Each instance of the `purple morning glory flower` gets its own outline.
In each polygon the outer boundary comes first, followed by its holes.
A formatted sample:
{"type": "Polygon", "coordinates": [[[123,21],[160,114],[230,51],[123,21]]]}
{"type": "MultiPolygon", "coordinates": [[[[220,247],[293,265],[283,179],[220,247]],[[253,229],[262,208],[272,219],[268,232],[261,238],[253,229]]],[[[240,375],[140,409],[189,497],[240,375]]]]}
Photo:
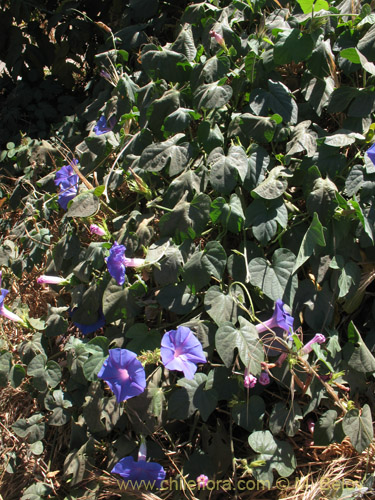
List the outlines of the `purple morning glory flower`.
{"type": "Polygon", "coordinates": [[[95,234],[99,236],[104,236],[106,233],[104,229],[95,224],[91,224],[90,227],[90,232],[91,234],[95,234]]]}
{"type": "Polygon", "coordinates": [[[193,379],[197,368],[197,363],[206,363],[206,359],[201,344],[190,329],[180,325],[177,330],[172,330],[164,334],[161,343],[161,358],[164,365],[168,370],[173,370],[182,371],[186,379],[193,379]]]}
{"type": "Polygon", "coordinates": [[[124,245],[120,245],[115,241],[110,250],[109,256],[105,259],[109,273],[116,281],[118,285],[122,285],[125,281],[125,277],[126,267],[138,267],[144,265],[144,259],[134,258],[125,258],[125,252],[126,248],[124,245]]]}
{"type": "Polygon", "coordinates": [[[306,354],[310,353],[312,350],[312,348],[313,344],[317,343],[320,344],[324,343],[326,340],[325,336],[322,334],[318,333],[302,348],[303,353],[306,354]]]}
{"type": "Polygon", "coordinates": [[[126,349],[117,348],[109,350],[109,356],[104,362],[97,376],[106,382],[116,397],[117,403],[136,396],[142,393],[146,386],[146,380],[144,368],[138,359],[135,353],[126,349]]]}
{"type": "Polygon", "coordinates": [[[86,324],[80,323],[73,321],[73,324],[80,329],[83,335],[86,335],[92,333],[105,326],[105,317],[102,312],[103,311],[99,311],[98,316],[98,320],[95,322],[91,324],[86,324]]]}
{"type": "Polygon", "coordinates": [[[160,488],[161,484],[167,474],[164,469],[160,464],[153,462],[140,461],[136,462],[132,456],[127,456],[119,461],[111,471],[113,473],[119,474],[124,480],[132,482],[134,488],[146,487],[147,483],[152,487],[160,488]]]}
{"type": "Polygon", "coordinates": [[[254,388],[257,382],[257,378],[250,373],[249,373],[247,369],[245,369],[244,378],[244,387],[248,389],[250,388],[254,388]]]}
{"type": "Polygon", "coordinates": [[[116,120],[115,116],[113,116],[107,121],[104,115],[102,115],[99,119],[93,130],[97,136],[100,135],[104,134],[113,130],[113,129],[116,124],[116,120]]]}
{"type": "Polygon", "coordinates": [[[4,300],[6,296],[9,292],[7,289],[2,289],[1,287],[2,273],[0,270],[0,315],[1,315],[13,321],[23,323],[23,321],[19,316],[5,308],[4,304],[4,300]]]}
{"type": "Polygon", "coordinates": [[[259,377],[259,380],[258,380],[261,385],[265,386],[269,384],[270,384],[270,379],[269,375],[266,371],[262,371],[262,372],[259,377]]]}
{"type": "Polygon", "coordinates": [[[367,150],[367,154],[370,159],[375,166],[375,143],[367,150]]]}
{"type": "Polygon", "coordinates": [[[277,327],[282,329],[288,332],[289,336],[291,337],[290,329],[293,330],[293,326],[294,318],[284,309],[285,305],[282,300],[276,300],[274,312],[270,319],[260,324],[256,325],[256,328],[259,334],[260,333],[273,329],[277,327]]]}
{"type": "Polygon", "coordinates": [[[125,273],[126,269],[125,262],[125,252],[126,248],[124,245],[120,245],[115,241],[110,250],[110,254],[105,260],[107,264],[108,270],[110,274],[116,281],[118,285],[122,285],[125,281],[125,273]]]}
{"type": "Polygon", "coordinates": [[[54,181],[55,185],[60,187],[58,202],[61,207],[66,210],[69,202],[76,196],[78,192],[78,188],[79,178],[72,168],[72,164],[77,165],[79,160],[73,158],[71,164],[64,166],[56,172],[55,179],[54,181]]]}

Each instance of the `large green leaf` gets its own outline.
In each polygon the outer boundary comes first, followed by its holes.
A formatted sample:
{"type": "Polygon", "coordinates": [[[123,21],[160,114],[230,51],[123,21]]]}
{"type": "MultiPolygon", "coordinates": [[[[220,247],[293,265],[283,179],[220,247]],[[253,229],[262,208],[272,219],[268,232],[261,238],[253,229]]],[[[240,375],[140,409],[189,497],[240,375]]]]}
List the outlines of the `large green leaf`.
{"type": "Polygon", "coordinates": [[[307,33],[302,33],[298,28],[289,30],[287,29],[278,33],[278,36],[274,48],[274,61],[276,65],[284,65],[292,62],[297,63],[305,60],[310,56],[314,46],[314,42],[312,36],[307,33]]]}
{"type": "Polygon", "coordinates": [[[282,198],[271,199],[273,200],[258,199],[254,200],[248,207],[245,214],[246,215],[245,228],[251,228],[255,237],[262,245],[265,245],[276,235],[278,223],[284,229],[287,225],[288,217],[287,210],[282,198]]]}
{"type": "Polygon", "coordinates": [[[186,314],[192,311],[198,306],[199,300],[183,283],[180,283],[176,285],[169,285],[163,288],[157,296],[157,301],[163,308],[178,314],[186,314]]]}
{"type": "Polygon", "coordinates": [[[349,323],[348,330],[348,341],[343,350],[343,355],[348,364],[351,369],[363,373],[375,373],[375,359],[371,352],[363,341],[359,332],[352,321],[349,323]]]}
{"type": "Polygon", "coordinates": [[[242,209],[241,199],[239,197],[236,193],[233,193],[230,198],[229,202],[227,203],[224,198],[220,197],[214,200],[211,205],[211,210],[210,215],[211,219],[214,223],[219,222],[228,230],[234,233],[239,233],[243,227],[245,216],[242,209]]]}
{"type": "Polygon", "coordinates": [[[26,419],[19,419],[12,425],[12,429],[16,435],[22,438],[27,438],[27,442],[31,444],[36,442],[44,438],[45,434],[45,426],[43,414],[35,414],[30,417],[26,419]]]}
{"type": "Polygon", "coordinates": [[[303,418],[301,408],[297,402],[293,402],[293,405],[288,405],[283,402],[279,402],[275,404],[275,405],[270,416],[269,424],[271,432],[275,435],[279,434],[281,431],[285,431],[287,436],[293,436],[299,431],[300,427],[300,421],[303,418]]]}
{"type": "Polygon", "coordinates": [[[212,82],[214,83],[204,84],[198,87],[194,94],[194,103],[198,111],[202,108],[210,109],[214,109],[219,108],[225,105],[231,99],[233,92],[231,87],[227,85],[220,85],[219,82],[212,82]]]}
{"type": "Polygon", "coordinates": [[[215,336],[215,345],[216,349],[224,363],[228,367],[232,366],[234,349],[237,348],[240,358],[243,363],[252,374],[257,375],[261,372],[261,367],[260,363],[264,360],[263,346],[260,340],[256,328],[243,317],[238,317],[240,328],[236,328],[233,323],[227,322],[220,325],[215,336]]]}
{"type": "Polygon", "coordinates": [[[307,198],[306,204],[309,214],[313,216],[315,211],[319,217],[319,220],[324,224],[330,217],[333,213],[336,206],[337,206],[336,196],[337,186],[328,178],[324,179],[322,178],[318,178],[314,181],[312,189],[307,198]]]}
{"type": "Polygon", "coordinates": [[[67,212],[67,216],[72,217],[88,217],[95,214],[98,210],[100,205],[99,198],[90,191],[85,191],[74,198],[70,204],[67,212]]]}
{"type": "Polygon", "coordinates": [[[287,178],[292,176],[287,172],[284,166],[280,165],[273,168],[269,173],[268,177],[256,187],[253,191],[258,196],[269,200],[277,198],[281,196],[286,190],[288,186],[287,178]]]}
{"type": "Polygon", "coordinates": [[[269,431],[256,431],[249,435],[248,441],[253,450],[257,453],[256,462],[264,461],[265,465],[258,465],[253,468],[253,474],[256,479],[270,488],[272,486],[274,478],[273,473],[274,468],[281,477],[289,477],[294,471],[296,467],[296,461],[292,446],[287,442],[280,441],[274,438],[269,431]]]}
{"type": "Polygon", "coordinates": [[[219,280],[221,280],[225,267],[227,258],[226,253],[221,244],[216,241],[209,241],[203,250],[204,251],[196,251],[184,266],[183,273],[184,282],[190,286],[194,292],[200,290],[210,282],[212,276],[219,280]]]}
{"type": "Polygon", "coordinates": [[[234,117],[229,126],[228,133],[229,137],[234,137],[238,136],[242,144],[246,146],[250,145],[250,140],[253,139],[257,142],[262,143],[267,143],[272,141],[277,125],[277,123],[269,117],[253,115],[249,113],[244,113],[234,117]]]}
{"type": "Polygon", "coordinates": [[[372,416],[370,407],[366,404],[363,408],[361,413],[357,408],[351,410],[344,416],[343,423],[343,429],[345,433],[350,439],[353,446],[358,453],[361,453],[372,443],[374,436],[372,421],[372,416]]]}
{"type": "Polygon", "coordinates": [[[150,50],[142,54],[141,58],[142,66],[150,77],[155,80],[159,77],[171,82],[182,82],[188,79],[191,70],[191,66],[186,56],[183,54],[167,49],[160,50],[150,50]]]}
{"type": "Polygon", "coordinates": [[[47,357],[43,354],[39,354],[34,357],[28,365],[27,370],[27,374],[33,377],[33,383],[36,388],[40,391],[45,391],[49,387],[53,388],[57,386],[61,379],[61,369],[58,363],[52,360],[47,361],[47,357]]]}
{"type": "Polygon", "coordinates": [[[305,152],[307,157],[311,156],[315,153],[317,146],[316,142],[317,134],[309,129],[311,122],[310,120],[306,120],[293,127],[292,132],[291,138],[286,147],[287,154],[286,157],[290,158],[298,153],[305,152]]]}
{"type": "Polygon", "coordinates": [[[234,324],[237,320],[237,302],[235,292],[232,287],[230,294],[226,294],[216,285],[209,288],[204,297],[204,303],[206,311],[215,322],[219,326],[226,322],[230,321],[234,324]]]}
{"type": "Polygon", "coordinates": [[[263,421],[265,413],[265,405],[264,400],[259,396],[255,395],[250,397],[247,404],[237,404],[232,407],[231,411],[232,417],[235,423],[250,432],[262,430],[263,425],[263,421]]]}
{"type": "Polygon", "coordinates": [[[317,246],[326,246],[326,240],[325,242],[323,227],[319,220],[317,213],[315,212],[311,223],[306,233],[303,238],[297,258],[293,269],[293,273],[305,262],[310,258],[317,246]]]}
{"type": "Polygon", "coordinates": [[[248,168],[248,161],[245,151],[240,147],[236,146],[232,146],[229,150],[226,156],[222,148],[216,148],[212,151],[207,159],[207,162],[210,167],[210,181],[213,188],[221,194],[230,194],[237,183],[236,179],[239,178],[242,183],[246,176],[248,168]]]}
{"type": "Polygon", "coordinates": [[[167,168],[171,176],[177,175],[183,171],[189,160],[190,156],[188,143],[177,144],[184,135],[182,134],[176,134],[175,136],[162,143],[154,143],[146,147],[142,153],[139,162],[139,167],[147,171],[153,172],[157,172],[167,168]]]}
{"type": "Polygon", "coordinates": [[[194,379],[190,380],[183,378],[178,381],[177,385],[182,388],[173,393],[168,402],[168,415],[170,418],[185,419],[192,415],[198,409],[203,420],[206,421],[217,405],[218,397],[216,390],[212,388],[213,378],[202,373],[196,373],[194,379]]]}
{"type": "Polygon", "coordinates": [[[298,284],[297,276],[292,274],[296,258],[294,254],[289,250],[285,248],[279,248],[274,253],[272,257],[272,263],[260,257],[251,260],[249,264],[250,276],[250,281],[252,285],[258,287],[270,298],[275,301],[281,299],[287,304],[291,306],[295,295],[298,284]]]}
{"type": "Polygon", "coordinates": [[[124,288],[116,283],[114,279],[111,279],[106,288],[103,295],[102,304],[103,313],[108,323],[110,323],[119,319],[130,319],[136,316],[140,312],[140,308],[136,301],[137,297],[142,295],[144,291],[140,285],[140,287],[124,288]]]}
{"type": "Polygon", "coordinates": [[[207,195],[202,193],[195,196],[191,202],[186,201],[187,193],[174,208],[172,212],[167,213],[161,217],[159,225],[160,225],[160,232],[162,237],[173,237],[176,241],[178,243],[187,239],[194,239],[203,232],[209,219],[210,203],[210,199],[207,195]]]}

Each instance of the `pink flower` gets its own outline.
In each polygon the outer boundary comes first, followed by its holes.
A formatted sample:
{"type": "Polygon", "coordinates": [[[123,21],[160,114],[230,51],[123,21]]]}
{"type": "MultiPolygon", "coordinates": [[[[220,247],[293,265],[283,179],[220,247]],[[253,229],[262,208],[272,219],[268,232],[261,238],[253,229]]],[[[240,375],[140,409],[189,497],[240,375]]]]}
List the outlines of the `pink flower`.
{"type": "Polygon", "coordinates": [[[95,224],[91,224],[90,227],[90,232],[91,234],[95,234],[99,236],[103,236],[106,234],[105,230],[100,227],[99,226],[95,224]]]}
{"type": "Polygon", "coordinates": [[[61,283],[66,281],[65,278],[63,278],[57,277],[55,276],[42,275],[38,277],[37,282],[39,284],[61,284],[61,283]]]}
{"type": "Polygon", "coordinates": [[[259,383],[264,386],[269,384],[270,383],[270,379],[269,375],[266,371],[262,371],[262,372],[259,378],[259,383]]]}
{"type": "Polygon", "coordinates": [[[324,343],[326,340],[325,336],[324,335],[319,333],[314,336],[312,340],[311,340],[302,348],[302,352],[305,354],[311,353],[313,344],[317,343],[320,344],[324,343]]]}
{"type": "Polygon", "coordinates": [[[207,486],[209,479],[206,475],[202,474],[199,476],[198,476],[196,480],[198,488],[204,488],[207,486]]]}
{"type": "Polygon", "coordinates": [[[312,419],[308,419],[307,422],[307,426],[310,433],[312,434],[314,433],[315,423],[312,419]]]}
{"type": "Polygon", "coordinates": [[[251,374],[249,373],[247,369],[245,369],[244,378],[244,387],[248,389],[251,388],[252,388],[256,385],[257,381],[257,378],[251,374]]]}
{"type": "Polygon", "coordinates": [[[227,47],[226,46],[223,36],[216,32],[217,31],[211,30],[209,33],[210,37],[215,38],[216,42],[223,48],[227,47]]]}

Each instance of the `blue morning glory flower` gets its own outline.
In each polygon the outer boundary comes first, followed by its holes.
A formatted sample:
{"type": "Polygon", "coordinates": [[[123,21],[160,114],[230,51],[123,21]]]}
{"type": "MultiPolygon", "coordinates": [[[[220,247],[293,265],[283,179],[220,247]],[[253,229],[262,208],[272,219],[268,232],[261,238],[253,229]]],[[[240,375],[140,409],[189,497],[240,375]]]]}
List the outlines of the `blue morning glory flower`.
{"type": "Polygon", "coordinates": [[[119,461],[112,470],[111,472],[118,474],[126,481],[132,481],[134,488],[146,487],[147,483],[153,487],[160,488],[162,481],[165,479],[166,473],[164,469],[160,464],[153,462],[147,462],[143,460],[135,461],[132,456],[127,456],[119,461]]]}
{"type": "Polygon", "coordinates": [[[180,325],[177,330],[172,330],[164,334],[161,343],[161,358],[164,365],[168,370],[173,370],[182,371],[186,379],[193,379],[197,368],[197,363],[206,363],[206,359],[201,344],[190,329],[180,325]]]}
{"type": "Polygon", "coordinates": [[[367,150],[367,154],[370,159],[375,166],[375,143],[367,150]]]}
{"type": "Polygon", "coordinates": [[[92,333],[105,326],[105,317],[101,310],[100,312],[99,310],[98,316],[98,320],[95,322],[91,324],[86,324],[80,323],[73,321],[73,324],[80,329],[83,335],[86,335],[92,333]]]}
{"type": "Polygon", "coordinates": [[[97,136],[100,135],[104,134],[108,132],[112,131],[116,123],[116,119],[114,115],[107,121],[104,115],[102,115],[99,119],[93,130],[97,136]]]}
{"type": "Polygon", "coordinates": [[[124,245],[120,245],[115,241],[110,250],[109,256],[105,260],[107,264],[108,270],[110,274],[116,281],[118,285],[122,285],[125,281],[125,273],[126,269],[125,262],[125,252],[126,248],[124,245]]]}
{"type": "Polygon", "coordinates": [[[117,403],[141,394],[144,390],[146,386],[146,380],[144,368],[138,359],[135,353],[126,349],[117,348],[109,350],[109,356],[104,362],[97,376],[106,382],[116,397],[117,403]]]}
{"type": "Polygon", "coordinates": [[[69,202],[71,200],[76,196],[78,192],[78,188],[79,178],[72,168],[72,164],[77,165],[79,160],[73,158],[71,164],[64,166],[56,172],[55,179],[54,181],[55,185],[60,187],[58,202],[61,207],[66,210],[69,202]]]}
{"type": "Polygon", "coordinates": [[[282,300],[276,300],[274,312],[270,319],[260,324],[256,325],[256,328],[259,334],[260,333],[276,328],[280,328],[288,332],[289,336],[291,336],[290,331],[291,329],[293,332],[293,328],[294,318],[284,309],[285,305],[282,300]]]}

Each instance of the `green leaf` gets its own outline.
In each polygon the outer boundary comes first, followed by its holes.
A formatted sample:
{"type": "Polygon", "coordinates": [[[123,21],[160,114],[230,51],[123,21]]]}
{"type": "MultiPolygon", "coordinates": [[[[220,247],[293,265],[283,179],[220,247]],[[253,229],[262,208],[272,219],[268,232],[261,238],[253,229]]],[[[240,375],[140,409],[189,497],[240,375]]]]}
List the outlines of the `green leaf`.
{"type": "Polygon", "coordinates": [[[314,41],[311,35],[307,33],[301,33],[299,29],[295,28],[290,30],[286,29],[283,31],[278,33],[276,42],[274,46],[274,52],[273,50],[275,64],[279,66],[293,62],[296,63],[304,61],[310,56],[314,46],[314,41]]]}
{"type": "Polygon", "coordinates": [[[99,198],[90,191],[86,191],[76,196],[70,203],[68,210],[66,214],[69,217],[88,217],[93,215],[99,210],[100,204],[99,198]]]}
{"type": "Polygon", "coordinates": [[[317,12],[321,10],[329,10],[329,4],[324,0],[316,0],[314,3],[314,0],[297,0],[298,4],[300,5],[302,10],[304,14],[308,14],[312,12],[312,11],[317,12]]]}
{"type": "Polygon", "coordinates": [[[193,62],[196,56],[197,51],[194,43],[194,39],[191,26],[189,24],[185,24],[176,39],[173,43],[170,48],[174,51],[182,54],[186,57],[188,61],[193,62]]]}
{"type": "Polygon", "coordinates": [[[272,199],[274,200],[255,199],[246,210],[246,217],[245,228],[251,228],[256,239],[263,245],[265,245],[276,235],[278,223],[284,228],[287,226],[288,217],[287,210],[282,198],[272,199]]]}
{"type": "Polygon", "coordinates": [[[269,431],[256,431],[249,435],[248,443],[257,454],[256,461],[264,461],[266,465],[260,465],[253,468],[253,476],[262,483],[267,485],[272,486],[274,478],[272,470],[275,469],[281,477],[289,477],[294,471],[296,467],[296,461],[292,446],[287,442],[283,442],[275,439],[269,431]]]}
{"type": "Polygon", "coordinates": [[[19,387],[21,384],[26,375],[26,371],[24,367],[22,365],[16,364],[12,366],[12,367],[9,374],[9,381],[12,387],[15,388],[19,387]]]}
{"type": "Polygon", "coordinates": [[[374,244],[374,233],[373,228],[369,220],[364,214],[360,205],[355,196],[354,196],[352,200],[349,200],[349,202],[353,207],[355,211],[357,216],[361,223],[363,227],[365,232],[374,244]]]}
{"type": "Polygon", "coordinates": [[[11,353],[9,352],[4,352],[0,357],[0,387],[6,387],[8,383],[8,379],[12,366],[12,362],[13,358],[11,353]]]}
{"type": "Polygon", "coordinates": [[[283,166],[279,165],[279,166],[273,168],[269,173],[268,177],[255,188],[252,192],[262,198],[269,199],[275,199],[281,196],[286,190],[288,186],[288,182],[286,178],[292,176],[285,169],[283,166]]]}
{"type": "Polygon", "coordinates": [[[297,269],[299,269],[311,256],[315,250],[317,246],[326,246],[326,240],[325,242],[323,227],[319,220],[318,214],[314,211],[313,219],[308,229],[303,238],[296,261],[292,272],[295,273],[297,269]]]}
{"type": "Polygon", "coordinates": [[[300,427],[300,421],[303,418],[301,409],[297,402],[293,402],[292,406],[282,402],[280,402],[275,404],[275,405],[270,416],[269,425],[271,431],[274,435],[279,434],[283,429],[287,436],[293,436],[299,431],[300,427]]]}
{"type": "Polygon", "coordinates": [[[266,143],[271,142],[277,126],[276,122],[269,117],[261,116],[256,116],[249,113],[245,113],[234,117],[229,126],[228,133],[229,137],[238,137],[243,145],[247,146],[250,144],[250,140],[253,139],[257,142],[262,143],[266,143]]]}
{"type": "Polygon", "coordinates": [[[318,116],[321,116],[323,110],[328,104],[335,87],[334,81],[332,77],[327,77],[323,79],[315,78],[310,79],[302,88],[302,92],[306,100],[311,106],[318,116]]]}
{"type": "Polygon", "coordinates": [[[291,138],[286,147],[286,158],[290,158],[294,155],[302,152],[306,152],[306,157],[311,157],[315,152],[317,148],[316,137],[317,139],[317,134],[309,129],[311,123],[310,119],[305,121],[299,123],[299,124],[292,128],[292,133],[291,138]]]}
{"type": "Polygon", "coordinates": [[[225,228],[234,233],[239,233],[242,229],[245,217],[244,213],[243,213],[241,201],[237,194],[233,193],[230,198],[229,203],[226,202],[224,198],[220,197],[214,200],[211,205],[211,210],[210,214],[211,220],[215,223],[220,221],[225,228]]]}
{"type": "Polygon", "coordinates": [[[226,157],[222,148],[216,148],[212,151],[207,159],[207,163],[210,167],[210,181],[213,188],[221,194],[230,194],[237,183],[236,178],[240,177],[241,183],[245,179],[248,168],[248,160],[245,152],[240,146],[231,146],[226,157]]]}
{"type": "Polygon", "coordinates": [[[227,257],[223,248],[219,242],[215,241],[208,242],[203,251],[199,251],[195,252],[185,265],[183,271],[183,276],[184,282],[188,284],[192,289],[194,293],[200,290],[210,282],[212,275],[219,280],[221,280],[226,264],[227,257]]]}
{"type": "Polygon", "coordinates": [[[223,107],[227,102],[231,99],[233,92],[231,87],[227,85],[220,85],[219,82],[212,82],[214,83],[204,84],[198,87],[194,94],[194,104],[197,110],[204,108],[207,109],[214,109],[223,107]]]}
{"type": "Polygon", "coordinates": [[[69,400],[65,400],[63,391],[59,390],[56,390],[52,393],[48,393],[44,400],[44,402],[46,409],[52,411],[52,413],[49,417],[48,424],[54,426],[61,426],[67,423],[70,419],[70,412],[66,409],[71,408],[72,404],[69,400]]]}
{"type": "Polygon", "coordinates": [[[45,424],[42,419],[44,418],[42,414],[33,414],[30,418],[26,419],[19,419],[11,426],[16,435],[22,438],[26,438],[28,443],[31,444],[39,441],[44,438],[45,434],[45,424]]]}
{"type": "Polygon", "coordinates": [[[235,423],[250,432],[257,431],[261,430],[263,426],[263,421],[265,413],[265,405],[264,400],[259,396],[255,395],[250,397],[248,403],[246,404],[243,403],[234,405],[231,410],[232,417],[235,423]]]}
{"type": "Polygon", "coordinates": [[[291,306],[298,284],[298,280],[296,275],[292,275],[296,257],[291,251],[285,248],[279,248],[274,253],[272,257],[272,263],[260,257],[251,260],[249,264],[250,278],[251,285],[258,287],[270,298],[274,301],[281,299],[287,304],[291,306]]]}
{"type": "Polygon", "coordinates": [[[219,326],[225,322],[229,321],[235,324],[237,320],[237,304],[235,295],[231,295],[235,293],[231,287],[231,294],[226,294],[217,286],[212,286],[206,293],[204,299],[204,305],[206,310],[209,315],[215,322],[219,326]]]}
{"type": "Polygon", "coordinates": [[[140,312],[140,308],[137,302],[137,297],[143,295],[144,291],[141,287],[136,289],[128,288],[124,288],[116,283],[114,279],[111,279],[106,288],[103,295],[103,301],[102,303],[103,313],[108,324],[116,320],[125,318],[129,319],[134,318],[140,312]]]}
{"type": "Polygon", "coordinates": [[[336,195],[337,189],[336,185],[329,179],[318,178],[314,181],[312,189],[307,198],[306,204],[308,213],[313,216],[316,211],[320,221],[324,224],[332,215],[337,205],[336,195]]]}
{"type": "Polygon", "coordinates": [[[206,194],[201,193],[195,196],[191,202],[186,201],[186,196],[182,198],[180,202],[175,206],[172,212],[167,213],[161,217],[159,225],[162,238],[163,237],[173,237],[177,243],[181,242],[187,239],[194,239],[200,235],[205,229],[209,219],[210,199],[206,194]]]}
{"type": "Polygon", "coordinates": [[[168,403],[168,414],[169,418],[184,419],[191,415],[198,409],[203,419],[205,422],[216,407],[218,399],[216,390],[212,388],[212,380],[202,373],[196,373],[194,379],[190,380],[183,378],[178,381],[177,385],[183,388],[173,393],[168,403]]]}
{"type": "Polygon", "coordinates": [[[142,153],[139,162],[139,168],[143,169],[150,172],[157,172],[168,168],[170,176],[175,176],[182,172],[188,163],[190,156],[188,143],[178,144],[177,143],[185,134],[178,134],[164,142],[154,143],[146,147],[142,153]]]}
{"type": "Polygon", "coordinates": [[[361,453],[372,443],[374,436],[372,421],[372,416],[370,407],[366,404],[362,410],[362,414],[357,408],[348,411],[343,420],[343,429],[345,433],[350,439],[353,446],[359,454],[361,453]]]}
{"type": "Polygon", "coordinates": [[[194,112],[192,109],[181,107],[171,113],[165,118],[164,123],[164,130],[172,133],[176,133],[184,131],[189,125],[194,116],[196,119],[200,117],[200,115],[194,112]]]}
{"type": "Polygon", "coordinates": [[[55,361],[51,360],[47,361],[47,357],[43,354],[39,354],[32,359],[27,368],[27,375],[33,377],[33,383],[36,388],[40,391],[44,391],[48,387],[54,388],[58,385],[61,379],[61,368],[55,361]]]}
{"type": "Polygon", "coordinates": [[[260,364],[264,359],[263,345],[260,340],[256,328],[243,317],[239,317],[238,320],[240,325],[238,329],[231,323],[227,322],[220,325],[215,336],[215,345],[216,349],[224,363],[228,368],[232,365],[234,349],[237,348],[241,360],[252,374],[257,375],[261,372],[261,368],[260,364]]]}
{"type": "Polygon", "coordinates": [[[150,50],[144,53],[141,58],[142,67],[151,78],[155,80],[161,78],[171,82],[184,82],[189,79],[189,77],[191,70],[191,66],[186,56],[180,53],[165,49],[160,50],[150,50]]]}
{"type": "Polygon", "coordinates": [[[148,350],[153,351],[160,346],[160,335],[159,331],[155,330],[149,330],[146,324],[140,323],[136,323],[129,328],[126,332],[126,338],[133,339],[127,343],[126,348],[138,354],[142,351],[146,351],[148,350]]]}
{"type": "Polygon", "coordinates": [[[85,377],[88,381],[93,381],[97,380],[97,374],[100,370],[103,364],[107,357],[107,354],[99,353],[90,356],[83,364],[83,373],[85,377]]]}
{"type": "Polygon", "coordinates": [[[165,309],[174,312],[178,314],[185,314],[189,313],[197,307],[199,302],[198,298],[192,294],[188,287],[187,287],[182,283],[175,285],[169,285],[163,288],[157,296],[157,302],[165,309]]]}
{"type": "Polygon", "coordinates": [[[169,185],[165,195],[163,199],[163,205],[168,208],[172,208],[182,199],[186,192],[188,192],[187,202],[191,200],[195,194],[199,194],[201,191],[201,179],[191,170],[187,170],[189,171],[184,172],[172,181],[169,185]]]}
{"type": "Polygon", "coordinates": [[[359,332],[352,321],[351,321],[348,327],[348,342],[343,349],[343,356],[351,369],[363,373],[375,373],[375,359],[371,352],[363,341],[359,332]]]}
{"type": "Polygon", "coordinates": [[[30,451],[35,455],[40,455],[43,453],[44,449],[42,441],[36,441],[36,442],[31,444],[30,447],[30,451]]]}
{"type": "Polygon", "coordinates": [[[218,147],[222,146],[224,142],[224,137],[220,130],[220,129],[216,123],[212,127],[209,121],[202,121],[199,125],[197,135],[199,141],[203,146],[204,150],[208,155],[213,150],[218,147]]]}
{"type": "Polygon", "coordinates": [[[338,416],[336,410],[328,410],[322,415],[316,423],[314,429],[314,443],[318,446],[327,446],[333,442],[334,438],[336,422],[338,416]]]}
{"type": "Polygon", "coordinates": [[[270,158],[267,152],[263,147],[253,144],[250,150],[250,155],[248,158],[248,169],[243,185],[244,189],[251,191],[264,180],[267,169],[270,163],[270,158]]]}
{"type": "Polygon", "coordinates": [[[52,491],[52,489],[49,485],[39,482],[37,483],[32,485],[27,488],[24,492],[21,498],[21,500],[44,500],[48,494],[49,495],[52,491]]]}

